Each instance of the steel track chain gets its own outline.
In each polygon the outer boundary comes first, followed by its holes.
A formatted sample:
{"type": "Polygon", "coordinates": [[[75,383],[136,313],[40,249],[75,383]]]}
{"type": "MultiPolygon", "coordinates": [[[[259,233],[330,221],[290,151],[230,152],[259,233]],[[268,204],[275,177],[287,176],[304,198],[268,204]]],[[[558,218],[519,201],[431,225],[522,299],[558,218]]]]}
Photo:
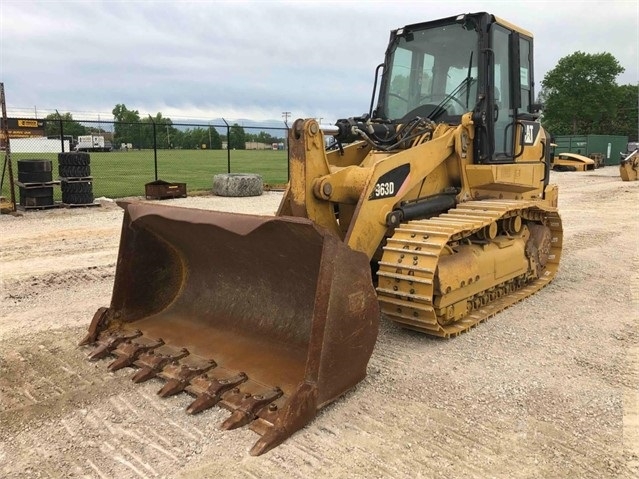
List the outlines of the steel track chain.
{"type": "Polygon", "coordinates": [[[442,337],[455,336],[486,320],[501,311],[538,291],[552,281],[558,269],[563,237],[561,220],[555,208],[548,207],[536,201],[516,200],[481,200],[463,203],[446,213],[431,219],[411,221],[400,225],[387,241],[377,275],[379,279],[377,290],[382,312],[392,320],[407,328],[442,337]],[[521,287],[474,309],[461,319],[449,324],[440,324],[435,309],[435,278],[438,263],[442,253],[449,243],[463,240],[496,222],[516,215],[548,226],[551,232],[550,251],[545,269],[538,278],[525,284],[521,287]]]}

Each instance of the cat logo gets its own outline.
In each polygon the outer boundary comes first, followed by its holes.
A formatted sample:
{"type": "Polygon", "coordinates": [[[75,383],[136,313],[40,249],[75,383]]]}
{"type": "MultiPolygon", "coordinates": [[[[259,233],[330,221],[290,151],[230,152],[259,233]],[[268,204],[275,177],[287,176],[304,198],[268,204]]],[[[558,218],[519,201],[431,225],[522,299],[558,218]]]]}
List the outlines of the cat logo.
{"type": "Polygon", "coordinates": [[[532,121],[523,121],[521,122],[523,129],[523,145],[534,145],[535,141],[538,137],[541,127],[539,123],[532,121]]]}
{"type": "Polygon", "coordinates": [[[534,129],[533,125],[529,124],[525,124],[525,134],[524,143],[527,144],[532,144],[534,141],[534,129]]]}

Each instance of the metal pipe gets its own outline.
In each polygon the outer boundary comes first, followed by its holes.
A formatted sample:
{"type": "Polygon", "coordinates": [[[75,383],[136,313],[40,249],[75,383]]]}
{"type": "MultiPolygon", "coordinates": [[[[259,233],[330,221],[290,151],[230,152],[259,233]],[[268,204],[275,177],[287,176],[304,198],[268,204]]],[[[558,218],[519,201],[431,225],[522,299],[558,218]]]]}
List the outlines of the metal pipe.
{"type": "Polygon", "coordinates": [[[322,131],[325,136],[333,136],[338,134],[339,132],[339,128],[335,125],[320,125],[320,127],[322,131]]]}
{"type": "Polygon", "coordinates": [[[230,127],[227,121],[223,118],[222,119],[226,125],[227,131],[227,173],[229,174],[231,173],[231,169],[230,148],[230,127]]]}
{"type": "Polygon", "coordinates": [[[417,219],[444,212],[455,206],[456,202],[455,195],[440,195],[424,200],[420,200],[416,202],[403,204],[399,209],[402,211],[404,220],[417,219]]]}
{"type": "Polygon", "coordinates": [[[155,181],[159,180],[158,179],[158,174],[157,153],[157,140],[156,125],[152,117],[149,114],[150,121],[152,122],[153,128],[153,139],[154,159],[155,181]]]}
{"type": "Polygon", "coordinates": [[[443,213],[456,206],[456,197],[452,194],[445,194],[404,204],[387,214],[386,223],[389,227],[397,227],[402,222],[414,219],[421,219],[443,213]]]}

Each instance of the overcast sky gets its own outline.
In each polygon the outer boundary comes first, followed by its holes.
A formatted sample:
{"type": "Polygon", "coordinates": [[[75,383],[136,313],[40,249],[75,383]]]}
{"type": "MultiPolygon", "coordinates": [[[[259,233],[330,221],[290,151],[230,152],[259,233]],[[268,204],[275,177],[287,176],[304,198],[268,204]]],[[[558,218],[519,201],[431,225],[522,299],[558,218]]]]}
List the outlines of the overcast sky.
{"type": "Polygon", "coordinates": [[[368,111],[375,67],[382,62],[390,30],[406,25],[464,13],[487,11],[529,30],[535,35],[535,80],[538,92],[545,73],[555,67],[559,59],[576,51],[591,53],[610,52],[626,70],[617,79],[618,84],[637,84],[639,80],[639,0],[487,1],[371,1],[360,0],[275,2],[271,1],[56,1],[0,0],[0,81],[4,82],[10,115],[43,117],[55,109],[80,116],[110,118],[113,107],[120,102],[144,115],[160,112],[174,120],[225,118],[231,119],[280,120],[285,110],[293,117],[321,117],[325,123],[368,111]]]}

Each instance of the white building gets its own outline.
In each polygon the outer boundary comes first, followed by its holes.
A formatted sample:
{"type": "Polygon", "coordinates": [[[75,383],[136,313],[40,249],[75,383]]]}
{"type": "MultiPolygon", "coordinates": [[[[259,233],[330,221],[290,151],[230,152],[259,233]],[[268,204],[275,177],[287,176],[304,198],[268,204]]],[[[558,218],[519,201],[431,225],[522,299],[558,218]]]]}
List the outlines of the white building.
{"type": "MultiPolygon", "coordinates": [[[[10,141],[11,153],[58,153],[62,152],[61,140],[57,139],[49,139],[45,137],[33,137],[29,138],[11,138],[10,141]]],[[[69,140],[64,140],[64,151],[70,151],[70,147],[69,140]]]]}

